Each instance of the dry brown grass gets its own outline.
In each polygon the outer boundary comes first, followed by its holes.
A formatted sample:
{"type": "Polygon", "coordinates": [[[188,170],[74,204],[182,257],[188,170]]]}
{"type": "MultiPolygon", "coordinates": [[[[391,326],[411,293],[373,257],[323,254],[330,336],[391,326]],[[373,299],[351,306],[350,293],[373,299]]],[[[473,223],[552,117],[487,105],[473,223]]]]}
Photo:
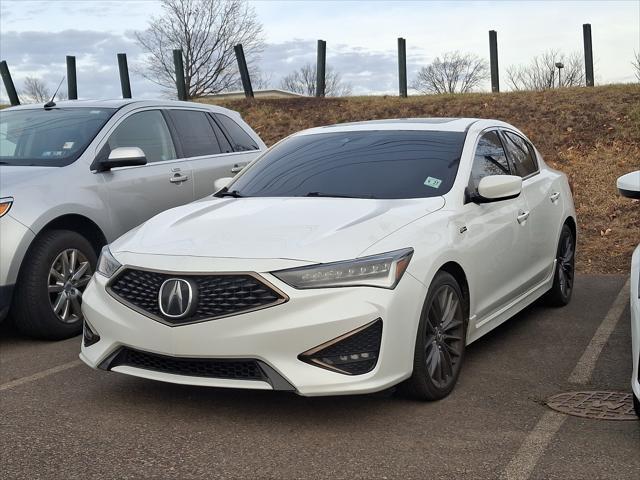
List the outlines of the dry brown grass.
{"type": "Polygon", "coordinates": [[[579,232],[578,270],[587,273],[628,273],[631,252],[640,239],[640,202],[620,198],[614,184],[618,176],[640,168],[640,85],[616,85],[602,87],[565,89],[557,91],[425,96],[419,96],[402,99],[395,97],[361,97],[322,99],[311,98],[226,101],[223,105],[241,112],[246,121],[257,131],[268,145],[298,130],[328,124],[384,118],[417,117],[430,116],[496,118],[514,124],[530,137],[550,165],[567,173],[571,179],[578,214],[579,232]]]}

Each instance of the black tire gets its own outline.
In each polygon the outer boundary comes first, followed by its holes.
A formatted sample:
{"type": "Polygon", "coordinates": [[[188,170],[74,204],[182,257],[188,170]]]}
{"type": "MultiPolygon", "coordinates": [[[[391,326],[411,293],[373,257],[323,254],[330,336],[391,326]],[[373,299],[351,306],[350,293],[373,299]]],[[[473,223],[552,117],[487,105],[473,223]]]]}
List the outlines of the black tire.
{"type": "Polygon", "coordinates": [[[640,420],[640,399],[637,398],[634,393],[632,393],[634,409],[636,414],[639,418],[640,420]]]}
{"type": "Polygon", "coordinates": [[[569,226],[565,224],[562,229],[557,249],[556,260],[556,265],[553,284],[551,288],[547,293],[545,299],[546,303],[551,306],[558,307],[566,306],[570,301],[572,296],[575,276],[575,257],[576,245],[575,238],[569,226]]]}
{"type": "Polygon", "coordinates": [[[453,390],[459,376],[464,357],[467,325],[467,314],[461,289],[453,276],[443,271],[437,273],[429,289],[422,311],[417,333],[412,376],[400,386],[400,391],[411,398],[426,401],[432,401],[444,398],[453,390]],[[443,296],[451,295],[457,302],[449,311],[441,301],[443,296]],[[450,319],[445,313],[452,310],[450,319]]]}
{"type": "MultiPolygon", "coordinates": [[[[90,275],[95,269],[97,261],[95,249],[88,240],[76,232],[65,230],[50,230],[43,233],[37,238],[24,259],[13,299],[12,312],[16,327],[23,333],[32,337],[50,340],[59,340],[78,335],[82,330],[82,315],[71,314],[67,312],[75,312],[81,299],[81,292],[85,287],[90,275]],[[76,285],[61,281],[65,286],[61,286],[58,292],[50,293],[49,284],[52,278],[50,273],[55,262],[61,263],[61,254],[77,251],[75,261],[78,265],[75,274],[80,272],[80,266],[86,261],[89,265],[76,285]],[[63,313],[68,317],[64,322],[54,311],[54,299],[68,294],[70,301],[64,300],[65,304],[71,305],[71,297],[73,297],[73,306],[67,306],[67,311],[63,313]]],[[[68,267],[69,278],[74,270],[68,267]]]]}

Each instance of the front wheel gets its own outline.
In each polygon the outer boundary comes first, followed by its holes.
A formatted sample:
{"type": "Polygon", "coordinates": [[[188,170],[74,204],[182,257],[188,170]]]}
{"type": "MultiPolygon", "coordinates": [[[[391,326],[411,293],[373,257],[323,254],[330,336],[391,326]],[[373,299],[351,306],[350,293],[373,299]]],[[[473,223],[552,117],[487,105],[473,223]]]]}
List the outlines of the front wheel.
{"type": "Polygon", "coordinates": [[[458,379],[465,352],[466,322],[463,295],[457,282],[453,276],[445,272],[438,272],[431,285],[422,311],[417,334],[412,376],[402,384],[401,389],[412,398],[431,401],[442,399],[452,391],[458,379]]]}
{"type": "Polygon", "coordinates": [[[13,315],[18,329],[29,336],[52,340],[68,338],[81,333],[83,316],[81,310],[82,294],[91,277],[97,262],[95,250],[88,240],[76,232],[64,230],[52,230],[43,233],[36,241],[25,258],[14,296],[13,315]]]}
{"type": "Polygon", "coordinates": [[[565,224],[562,229],[557,249],[556,260],[556,265],[553,284],[546,296],[546,300],[549,305],[558,307],[565,306],[570,302],[573,290],[575,266],[575,238],[569,226],[565,224]]]}
{"type": "Polygon", "coordinates": [[[635,395],[635,393],[632,393],[634,409],[637,416],[640,418],[640,400],[635,395]]]}

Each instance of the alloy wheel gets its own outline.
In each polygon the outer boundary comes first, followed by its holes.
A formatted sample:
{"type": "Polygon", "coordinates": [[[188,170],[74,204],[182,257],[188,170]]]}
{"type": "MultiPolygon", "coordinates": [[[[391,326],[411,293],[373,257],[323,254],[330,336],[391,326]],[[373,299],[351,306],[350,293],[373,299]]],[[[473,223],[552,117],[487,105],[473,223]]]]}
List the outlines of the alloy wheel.
{"type": "Polygon", "coordinates": [[[570,294],[573,287],[574,275],[575,249],[572,236],[567,234],[563,239],[560,246],[557,259],[558,267],[558,279],[560,288],[562,295],[566,297],[570,294]]]}
{"type": "Polygon", "coordinates": [[[57,256],[50,267],[48,281],[48,291],[51,307],[58,319],[65,323],[73,323],[82,319],[81,304],[82,293],[91,278],[93,272],[89,261],[80,250],[72,248],[63,251],[57,256]]]}
{"type": "Polygon", "coordinates": [[[440,388],[446,388],[455,376],[456,372],[459,367],[461,357],[464,346],[464,325],[463,314],[460,300],[456,291],[450,285],[443,285],[434,295],[427,314],[425,352],[427,372],[433,384],[440,388]]]}

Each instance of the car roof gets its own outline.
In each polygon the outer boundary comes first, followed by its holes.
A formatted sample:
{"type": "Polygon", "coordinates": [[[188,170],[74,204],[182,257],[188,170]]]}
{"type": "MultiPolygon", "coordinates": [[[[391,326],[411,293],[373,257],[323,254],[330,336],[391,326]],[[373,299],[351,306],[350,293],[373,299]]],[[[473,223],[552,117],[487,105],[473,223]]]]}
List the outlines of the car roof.
{"type": "MultiPolygon", "coordinates": [[[[425,118],[411,118],[389,119],[382,119],[358,122],[343,123],[309,129],[300,132],[296,135],[305,135],[340,132],[357,131],[392,130],[414,130],[437,131],[466,132],[471,125],[480,120],[475,118],[456,118],[429,117],[425,118]]],[[[496,124],[502,124],[502,122],[496,121],[496,124]]]]}
{"type": "MultiPolygon", "coordinates": [[[[61,100],[55,102],[55,108],[113,108],[118,109],[130,105],[145,107],[151,106],[162,107],[182,107],[210,109],[216,111],[230,111],[227,109],[214,105],[196,102],[177,101],[162,99],[147,99],[143,100],[125,99],[108,99],[104,100],[61,100]]],[[[32,109],[41,109],[45,107],[43,102],[38,104],[28,104],[11,107],[5,110],[32,109]]]]}

